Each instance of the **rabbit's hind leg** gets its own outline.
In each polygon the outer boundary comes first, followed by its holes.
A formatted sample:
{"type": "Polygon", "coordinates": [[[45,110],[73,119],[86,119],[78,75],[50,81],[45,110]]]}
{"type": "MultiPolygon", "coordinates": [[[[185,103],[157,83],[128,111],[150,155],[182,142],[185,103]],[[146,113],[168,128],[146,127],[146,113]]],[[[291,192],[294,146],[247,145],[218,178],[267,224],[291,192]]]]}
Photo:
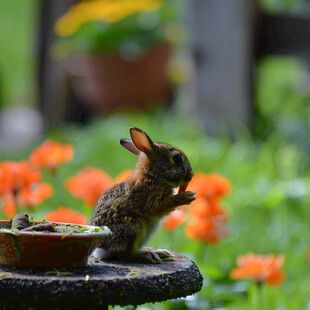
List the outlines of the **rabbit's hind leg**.
{"type": "Polygon", "coordinates": [[[155,249],[157,250],[152,250],[152,252],[157,254],[163,261],[168,260],[172,260],[174,256],[174,254],[173,254],[167,250],[165,249],[155,249]]]}
{"type": "Polygon", "coordinates": [[[133,260],[137,262],[148,263],[155,264],[162,263],[162,261],[159,255],[155,252],[147,250],[142,250],[134,253],[132,255],[133,260]]]}

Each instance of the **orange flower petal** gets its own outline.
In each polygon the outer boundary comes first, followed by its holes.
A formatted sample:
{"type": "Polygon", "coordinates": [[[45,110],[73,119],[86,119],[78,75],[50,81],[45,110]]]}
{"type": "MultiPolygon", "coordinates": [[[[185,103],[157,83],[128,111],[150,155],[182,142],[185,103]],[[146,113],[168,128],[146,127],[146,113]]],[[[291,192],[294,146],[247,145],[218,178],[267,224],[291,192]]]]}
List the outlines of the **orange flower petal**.
{"type": "Polygon", "coordinates": [[[131,169],[126,169],[116,176],[114,181],[116,182],[114,183],[121,183],[125,181],[133,172],[133,170],[131,169]]]}
{"type": "Polygon", "coordinates": [[[188,209],[190,213],[194,216],[200,217],[205,216],[209,216],[211,211],[210,206],[206,198],[198,197],[197,199],[192,202],[188,209]]]}
{"type": "Polygon", "coordinates": [[[29,186],[34,183],[36,183],[40,181],[42,177],[41,172],[35,169],[31,166],[29,162],[25,161],[21,161],[20,163],[19,161],[18,172],[18,179],[19,177],[21,183],[21,187],[29,186]]]}
{"type": "Polygon", "coordinates": [[[16,215],[17,211],[16,202],[15,204],[14,196],[11,192],[10,194],[7,194],[4,196],[2,208],[2,213],[7,217],[11,219],[12,218],[16,215]]]}
{"type": "Polygon", "coordinates": [[[266,281],[269,284],[274,286],[281,285],[285,280],[286,276],[284,272],[280,271],[272,273],[268,276],[268,277],[266,281]]]}
{"type": "Polygon", "coordinates": [[[216,191],[216,195],[221,196],[228,194],[231,190],[231,183],[226,178],[219,174],[215,174],[210,174],[208,175],[209,179],[209,182],[213,183],[215,187],[216,191]]]}
{"type": "Polygon", "coordinates": [[[61,164],[69,162],[73,159],[74,151],[71,144],[61,144],[60,142],[52,140],[47,140],[42,143],[39,147],[32,151],[29,158],[30,162],[34,165],[45,168],[52,172],[56,170],[61,164]]]}
{"type": "Polygon", "coordinates": [[[53,192],[53,190],[51,186],[47,183],[40,183],[42,184],[37,184],[34,186],[28,188],[24,188],[19,192],[18,197],[18,201],[19,205],[23,207],[30,208],[39,204],[46,199],[52,196],[53,192]]]}
{"type": "Polygon", "coordinates": [[[186,218],[186,217],[183,210],[181,209],[177,209],[172,212],[166,217],[164,219],[162,223],[163,228],[169,231],[172,231],[177,227],[185,222],[186,218]]]}
{"type": "Polygon", "coordinates": [[[230,182],[225,178],[219,174],[216,173],[212,174],[206,174],[201,172],[197,172],[194,176],[189,185],[189,190],[197,192],[197,196],[203,197],[208,199],[213,197],[216,196],[222,196],[227,194],[230,192],[231,188],[230,182]]]}
{"type": "Polygon", "coordinates": [[[191,221],[190,221],[186,227],[185,232],[188,238],[197,240],[203,242],[214,244],[218,242],[221,239],[227,236],[227,232],[224,223],[221,218],[204,217],[202,218],[195,218],[191,221]]]}
{"type": "Polygon", "coordinates": [[[0,195],[9,192],[15,192],[19,191],[22,187],[28,187],[32,184],[40,181],[42,176],[40,172],[32,167],[28,162],[24,161],[17,162],[9,161],[5,161],[0,164],[0,195]]]}
{"type": "Polygon", "coordinates": [[[60,222],[68,223],[85,225],[86,224],[88,220],[86,216],[79,212],[77,212],[70,208],[65,208],[61,206],[57,209],[57,210],[49,212],[50,213],[46,214],[45,218],[47,221],[60,222]]]}
{"type": "Polygon", "coordinates": [[[15,183],[15,178],[16,164],[12,162],[7,161],[0,163],[0,195],[4,195],[6,193],[14,191],[15,183]]]}
{"type": "Polygon", "coordinates": [[[87,204],[91,206],[95,205],[102,192],[104,191],[113,185],[113,181],[107,173],[98,169],[87,167],[77,174],[67,179],[66,183],[66,187],[71,194],[76,197],[83,200],[87,204]]]}
{"type": "Polygon", "coordinates": [[[258,283],[263,283],[265,282],[271,285],[280,285],[285,280],[285,276],[284,272],[279,269],[283,266],[284,260],[284,256],[282,255],[276,256],[272,254],[270,255],[256,255],[252,253],[249,253],[243,256],[238,256],[237,261],[238,268],[233,269],[230,274],[231,279],[244,279],[249,278],[253,280],[258,283]]]}

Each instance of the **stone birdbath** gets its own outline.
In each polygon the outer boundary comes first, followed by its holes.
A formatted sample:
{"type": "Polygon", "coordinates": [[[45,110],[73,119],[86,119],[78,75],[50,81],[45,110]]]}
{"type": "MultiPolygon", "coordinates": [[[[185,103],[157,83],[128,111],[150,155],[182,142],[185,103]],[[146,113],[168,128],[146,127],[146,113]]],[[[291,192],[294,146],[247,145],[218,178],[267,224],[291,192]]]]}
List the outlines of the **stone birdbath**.
{"type": "MultiPolygon", "coordinates": [[[[109,305],[118,305],[122,306],[129,305],[138,305],[150,302],[157,302],[187,296],[199,291],[202,286],[202,277],[195,263],[178,253],[174,253],[173,260],[164,262],[160,264],[150,264],[132,263],[109,260],[99,260],[90,255],[83,260],[79,259],[79,264],[72,263],[72,251],[78,257],[80,250],[75,252],[74,244],[69,252],[60,251],[60,255],[69,255],[71,267],[63,268],[63,260],[54,266],[52,262],[59,262],[57,252],[45,252],[44,256],[48,262],[48,266],[38,263],[41,259],[36,259],[35,253],[31,250],[24,251],[22,243],[24,239],[20,239],[20,234],[25,239],[25,234],[35,242],[37,235],[48,234],[47,232],[39,233],[33,231],[16,234],[3,235],[3,225],[9,226],[9,222],[0,221],[2,226],[0,230],[0,277],[0,309],[54,309],[81,309],[86,310],[107,309],[109,305]],[[19,258],[29,254],[35,263],[33,267],[27,259],[25,265],[10,263],[2,258],[9,248],[15,248],[19,258]]],[[[63,238],[51,237],[48,242],[59,244],[66,242],[71,242],[75,234],[63,238]]],[[[88,254],[91,254],[94,248],[93,242],[88,254]]],[[[84,229],[78,238],[83,238],[84,229]]],[[[103,231],[98,232],[103,237],[103,231]]]]}

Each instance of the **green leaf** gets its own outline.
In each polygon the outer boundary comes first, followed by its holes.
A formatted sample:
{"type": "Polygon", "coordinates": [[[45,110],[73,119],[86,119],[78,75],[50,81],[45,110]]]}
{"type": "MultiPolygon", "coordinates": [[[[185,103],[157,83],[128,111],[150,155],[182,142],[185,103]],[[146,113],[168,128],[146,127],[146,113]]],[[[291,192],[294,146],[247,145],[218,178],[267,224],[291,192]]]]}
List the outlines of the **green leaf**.
{"type": "Polygon", "coordinates": [[[46,275],[51,274],[56,274],[56,276],[62,276],[69,275],[73,275],[73,273],[71,272],[64,272],[59,270],[55,268],[54,267],[53,271],[51,271],[45,272],[46,275]]]}

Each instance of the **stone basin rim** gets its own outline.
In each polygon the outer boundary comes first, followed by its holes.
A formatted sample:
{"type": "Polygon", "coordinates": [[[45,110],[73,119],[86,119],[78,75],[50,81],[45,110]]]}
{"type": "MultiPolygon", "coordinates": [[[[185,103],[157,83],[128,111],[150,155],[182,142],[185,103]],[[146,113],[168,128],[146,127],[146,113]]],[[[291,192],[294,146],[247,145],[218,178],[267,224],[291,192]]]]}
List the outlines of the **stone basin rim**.
{"type": "MultiPolygon", "coordinates": [[[[106,226],[100,226],[102,227],[96,226],[70,223],[58,222],[51,221],[49,222],[58,225],[74,225],[84,227],[90,229],[95,229],[97,228],[101,230],[98,232],[91,232],[67,233],[49,232],[49,233],[37,231],[24,231],[20,230],[15,236],[20,236],[18,235],[25,236],[29,235],[31,236],[40,238],[41,237],[57,238],[61,237],[66,236],[66,238],[72,236],[79,236],[84,238],[92,236],[106,236],[111,234],[111,233],[110,229],[106,226]]],[[[3,233],[9,234],[11,233],[6,230],[10,230],[10,228],[6,228],[0,227],[0,233],[3,233]]],[[[0,224],[9,224],[11,220],[0,220],[0,224]]],[[[32,223],[40,224],[43,222],[41,221],[29,221],[32,223]]]]}

